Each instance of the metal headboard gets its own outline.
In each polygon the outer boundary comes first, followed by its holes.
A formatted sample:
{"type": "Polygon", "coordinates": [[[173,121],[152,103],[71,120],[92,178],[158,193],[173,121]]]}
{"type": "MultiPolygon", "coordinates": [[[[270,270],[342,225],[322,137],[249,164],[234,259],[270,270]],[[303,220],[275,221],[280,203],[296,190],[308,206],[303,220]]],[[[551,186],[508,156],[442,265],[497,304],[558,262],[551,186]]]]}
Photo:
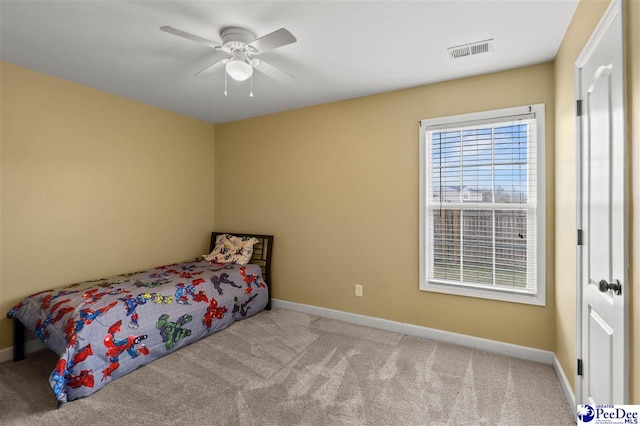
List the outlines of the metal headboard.
{"type": "Polygon", "coordinates": [[[269,235],[253,234],[226,232],[211,232],[210,251],[214,249],[217,235],[228,234],[240,237],[254,237],[259,241],[254,245],[252,257],[249,262],[250,263],[258,265],[262,270],[263,277],[266,282],[268,289],[268,303],[265,309],[269,310],[271,306],[271,263],[273,243],[273,236],[269,235]]]}

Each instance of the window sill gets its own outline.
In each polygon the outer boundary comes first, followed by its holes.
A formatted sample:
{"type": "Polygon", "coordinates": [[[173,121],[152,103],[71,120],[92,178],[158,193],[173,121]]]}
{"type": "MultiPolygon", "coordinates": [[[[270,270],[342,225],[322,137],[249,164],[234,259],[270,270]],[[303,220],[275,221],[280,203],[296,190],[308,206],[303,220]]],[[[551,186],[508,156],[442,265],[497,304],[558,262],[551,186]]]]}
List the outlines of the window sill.
{"type": "MultiPolygon", "coordinates": [[[[546,306],[545,294],[538,295],[534,294],[504,292],[506,291],[479,288],[474,288],[452,285],[431,283],[427,282],[420,285],[420,290],[424,291],[448,294],[486,299],[493,300],[541,306],[546,306]]],[[[539,284],[544,286],[544,283],[539,284]]]]}

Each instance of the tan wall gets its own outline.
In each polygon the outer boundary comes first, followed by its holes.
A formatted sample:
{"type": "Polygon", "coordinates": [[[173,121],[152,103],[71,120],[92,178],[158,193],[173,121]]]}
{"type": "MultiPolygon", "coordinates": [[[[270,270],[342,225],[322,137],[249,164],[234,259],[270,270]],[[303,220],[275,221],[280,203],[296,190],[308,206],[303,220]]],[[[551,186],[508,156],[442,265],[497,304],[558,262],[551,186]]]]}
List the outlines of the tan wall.
{"type": "MultiPolygon", "coordinates": [[[[2,189],[2,151],[4,130],[4,122],[3,118],[4,104],[3,100],[5,96],[2,83],[3,68],[3,64],[0,60],[0,309],[4,309],[8,302],[5,302],[5,297],[2,290],[2,234],[2,218],[3,204],[1,187],[2,189]]],[[[9,333],[7,328],[8,324],[4,325],[1,324],[2,319],[0,319],[0,349],[8,345],[6,343],[11,337],[2,337],[9,333]]],[[[1,311],[0,314],[0,318],[4,317],[5,312],[1,311]]]]}
{"type": "MultiPolygon", "coordinates": [[[[6,312],[12,304],[28,294],[56,286],[185,259],[203,253],[214,221],[213,174],[215,134],[213,125],[8,64],[0,62],[1,86],[1,248],[0,312],[6,312]]],[[[10,322],[0,315],[0,349],[11,346],[10,322]]]]}
{"type": "Polygon", "coordinates": [[[274,234],[274,297],[291,301],[377,317],[553,351],[555,340],[553,271],[554,183],[553,143],[554,127],[553,65],[549,63],[541,65],[286,112],[216,126],[216,229],[274,234]],[[545,102],[547,119],[547,266],[547,307],[541,307],[418,291],[418,123],[420,119],[522,105],[545,102]],[[364,285],[364,298],[354,298],[354,283],[364,285]]]}
{"type": "Polygon", "coordinates": [[[632,196],[631,201],[631,221],[632,232],[630,261],[631,259],[631,281],[632,291],[629,297],[630,301],[631,365],[630,377],[631,397],[631,404],[640,404],[640,0],[632,0],[625,3],[626,22],[627,26],[627,67],[628,109],[631,153],[630,157],[631,187],[632,196]]]}
{"type": "MultiPolygon", "coordinates": [[[[556,354],[567,377],[575,389],[574,376],[576,360],[576,333],[575,255],[576,203],[574,107],[574,63],[609,5],[609,0],[581,0],[555,60],[556,122],[556,182],[556,335],[556,354]]],[[[640,42],[638,34],[640,19],[640,0],[625,1],[627,33],[627,74],[629,129],[633,139],[632,145],[635,149],[630,149],[631,164],[640,165],[640,134],[639,104],[640,69],[639,62],[640,42]]],[[[640,346],[640,317],[637,292],[640,287],[640,274],[632,268],[630,280],[634,293],[630,294],[631,332],[631,401],[635,404],[640,404],[640,379],[638,379],[640,346]]],[[[631,266],[640,264],[640,207],[640,168],[631,166],[632,193],[631,208],[632,215],[631,222],[634,238],[631,238],[631,266]]]]}

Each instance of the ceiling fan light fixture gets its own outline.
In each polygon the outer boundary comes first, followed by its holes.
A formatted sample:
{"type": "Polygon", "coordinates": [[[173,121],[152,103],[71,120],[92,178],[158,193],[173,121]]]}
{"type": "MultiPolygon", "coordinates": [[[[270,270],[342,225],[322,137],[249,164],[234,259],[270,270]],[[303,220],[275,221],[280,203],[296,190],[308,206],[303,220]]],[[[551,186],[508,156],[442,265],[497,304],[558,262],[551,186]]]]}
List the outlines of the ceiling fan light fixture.
{"type": "Polygon", "coordinates": [[[244,81],[250,78],[253,72],[253,67],[243,59],[238,59],[234,58],[226,64],[225,69],[227,74],[233,79],[237,81],[244,81]]]}

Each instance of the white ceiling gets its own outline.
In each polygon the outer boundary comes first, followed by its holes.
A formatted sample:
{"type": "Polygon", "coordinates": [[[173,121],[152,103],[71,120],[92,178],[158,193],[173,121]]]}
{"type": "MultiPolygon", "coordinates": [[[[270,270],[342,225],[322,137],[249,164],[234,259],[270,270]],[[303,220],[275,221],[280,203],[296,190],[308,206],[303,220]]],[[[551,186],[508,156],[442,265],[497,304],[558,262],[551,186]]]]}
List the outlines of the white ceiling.
{"type": "Polygon", "coordinates": [[[528,0],[330,1],[231,1],[137,0],[0,0],[0,59],[28,68],[214,123],[219,123],[286,110],[545,62],[554,58],[579,0],[528,0]],[[220,29],[229,26],[244,27],[260,37],[284,26],[298,39],[296,43],[259,55],[271,64],[297,76],[291,83],[283,84],[256,71],[253,82],[255,98],[249,99],[249,82],[237,83],[229,79],[229,95],[225,98],[223,66],[206,78],[192,75],[211,63],[212,48],[158,30],[166,24],[220,43],[220,29]],[[494,38],[495,49],[491,53],[450,60],[446,47],[494,38]]]}

